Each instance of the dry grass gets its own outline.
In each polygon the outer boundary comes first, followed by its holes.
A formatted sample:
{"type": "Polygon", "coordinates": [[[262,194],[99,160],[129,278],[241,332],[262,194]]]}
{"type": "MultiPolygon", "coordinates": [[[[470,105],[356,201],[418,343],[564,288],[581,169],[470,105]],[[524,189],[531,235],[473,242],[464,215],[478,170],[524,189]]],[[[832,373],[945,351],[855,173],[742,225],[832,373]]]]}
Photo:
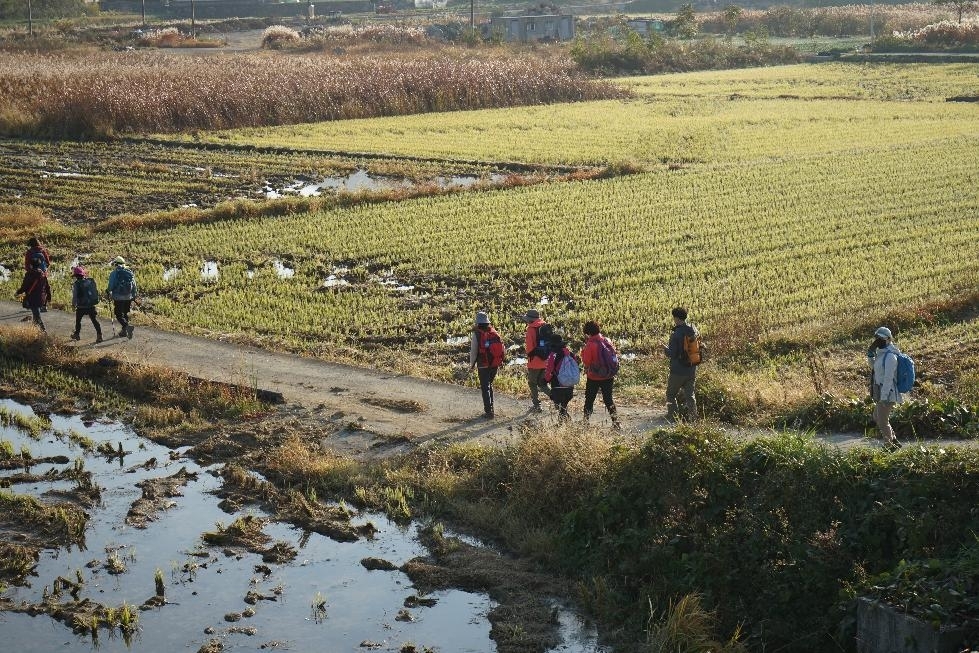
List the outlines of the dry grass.
{"type": "Polygon", "coordinates": [[[48,216],[42,209],[24,204],[10,204],[2,203],[0,207],[0,243],[23,244],[32,236],[37,236],[44,241],[50,241],[81,236],[81,231],[75,228],[65,226],[48,216]]]}
{"type": "Polygon", "coordinates": [[[577,73],[571,62],[548,61],[532,56],[475,60],[463,54],[442,53],[424,58],[290,56],[286,66],[276,56],[254,55],[200,58],[176,57],[155,53],[51,55],[11,54],[0,61],[0,116],[10,120],[0,123],[0,133],[23,136],[25,115],[32,135],[75,136],[224,129],[394,115],[620,97],[627,93],[607,83],[590,80],[577,73]]]}
{"type": "Polygon", "coordinates": [[[671,603],[663,615],[658,615],[651,609],[649,620],[646,643],[642,650],[646,653],[745,653],[747,649],[739,640],[740,632],[735,632],[727,642],[721,642],[716,640],[717,620],[715,613],[705,610],[700,595],[688,594],[671,603]]]}

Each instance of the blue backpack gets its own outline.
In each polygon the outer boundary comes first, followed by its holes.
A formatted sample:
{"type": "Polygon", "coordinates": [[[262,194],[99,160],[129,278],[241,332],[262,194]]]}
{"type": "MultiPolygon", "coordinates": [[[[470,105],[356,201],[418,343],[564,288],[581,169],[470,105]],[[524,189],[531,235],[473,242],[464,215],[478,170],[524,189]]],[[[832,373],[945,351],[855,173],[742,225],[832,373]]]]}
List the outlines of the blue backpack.
{"type": "Polygon", "coordinates": [[[905,353],[897,353],[896,385],[897,391],[903,394],[911,391],[914,385],[915,379],[915,365],[913,359],[905,353]]]}

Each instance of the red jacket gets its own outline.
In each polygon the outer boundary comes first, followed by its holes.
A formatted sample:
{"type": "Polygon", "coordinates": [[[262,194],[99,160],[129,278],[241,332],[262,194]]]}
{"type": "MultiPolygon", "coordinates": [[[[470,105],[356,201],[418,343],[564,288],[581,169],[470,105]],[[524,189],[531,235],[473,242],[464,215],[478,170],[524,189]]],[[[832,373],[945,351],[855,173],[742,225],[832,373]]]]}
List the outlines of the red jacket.
{"type": "Polygon", "coordinates": [[[592,373],[590,367],[594,364],[599,362],[599,341],[604,340],[613,351],[616,351],[614,345],[606,337],[599,333],[588,338],[581,352],[581,356],[582,362],[585,368],[587,378],[596,381],[602,381],[614,377],[606,376],[599,376],[592,373]]]}
{"type": "Polygon", "coordinates": [[[16,294],[25,293],[25,299],[29,306],[35,308],[39,308],[46,305],[50,299],[51,293],[46,273],[42,272],[41,270],[32,268],[25,275],[23,282],[18,290],[16,294]]]}
{"type": "Polygon", "coordinates": [[[528,324],[525,336],[525,350],[528,358],[527,369],[545,369],[547,365],[546,359],[539,358],[531,355],[531,352],[537,347],[537,329],[546,322],[542,319],[538,319],[533,322],[528,324]]]}
{"type": "Polygon", "coordinates": [[[25,271],[29,271],[31,268],[31,260],[35,257],[39,257],[43,260],[42,269],[45,270],[50,266],[50,256],[47,250],[42,246],[37,246],[29,249],[25,252],[24,267],[25,271]]]}

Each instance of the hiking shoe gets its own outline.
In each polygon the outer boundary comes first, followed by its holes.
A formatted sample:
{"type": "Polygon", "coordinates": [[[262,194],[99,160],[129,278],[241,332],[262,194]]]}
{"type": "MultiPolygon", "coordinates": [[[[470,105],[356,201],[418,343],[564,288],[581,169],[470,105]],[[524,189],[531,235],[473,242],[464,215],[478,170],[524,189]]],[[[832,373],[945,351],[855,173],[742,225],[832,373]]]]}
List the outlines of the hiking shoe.
{"type": "Polygon", "coordinates": [[[622,431],[623,426],[622,428],[621,422],[617,421],[613,421],[612,424],[612,429],[616,431],[622,431]]]}
{"type": "Polygon", "coordinates": [[[98,334],[95,343],[98,344],[102,342],[103,342],[103,338],[101,334],[98,334]]]}
{"type": "Polygon", "coordinates": [[[78,333],[72,333],[70,337],[70,339],[76,341],[80,340],[80,334],[78,333]]]}
{"type": "Polygon", "coordinates": [[[133,336],[134,330],[134,326],[133,328],[131,325],[126,327],[126,334],[127,338],[131,340],[133,336]]]}
{"type": "Polygon", "coordinates": [[[494,419],[496,414],[492,411],[488,411],[483,414],[483,418],[486,419],[494,419]]]}
{"type": "Polygon", "coordinates": [[[543,409],[540,403],[536,403],[535,405],[534,403],[530,409],[531,414],[532,413],[542,413],[543,409]]]}

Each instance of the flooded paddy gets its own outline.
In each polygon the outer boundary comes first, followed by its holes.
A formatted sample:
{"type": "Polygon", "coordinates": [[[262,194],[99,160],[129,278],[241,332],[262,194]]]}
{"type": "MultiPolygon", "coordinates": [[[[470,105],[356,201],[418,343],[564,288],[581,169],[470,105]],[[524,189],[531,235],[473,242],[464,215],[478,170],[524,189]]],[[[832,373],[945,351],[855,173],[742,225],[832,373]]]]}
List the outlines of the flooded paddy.
{"type": "MultiPolygon", "coordinates": [[[[253,504],[243,507],[221,499],[223,464],[203,468],[188,457],[186,449],[172,450],[142,438],[123,425],[52,415],[50,428],[32,434],[14,421],[0,428],[0,449],[39,461],[29,466],[30,479],[23,479],[24,466],[0,471],[0,492],[34,496],[47,505],[72,500],[72,482],[56,476],[66,468],[84,468],[99,491],[99,500],[85,509],[89,517],[81,544],[42,550],[36,567],[23,586],[7,586],[0,595],[0,626],[6,651],[131,651],[160,652],[210,650],[280,649],[298,651],[416,651],[496,652],[488,615],[497,604],[486,593],[451,589],[422,593],[401,569],[429,554],[419,538],[420,525],[398,526],[383,515],[352,512],[350,526],[373,535],[343,542],[275,520],[253,504]],[[120,610],[127,605],[139,621],[130,634],[102,625],[94,638],[88,623],[68,625],[52,617],[50,605],[102,604],[120,610]],[[233,543],[207,544],[215,533],[236,523],[257,521],[270,546],[264,555],[233,543]],[[288,562],[269,561],[268,550],[294,552],[288,562]]],[[[561,642],[553,651],[599,651],[594,634],[571,612],[553,602],[561,642]]],[[[14,401],[0,399],[0,409],[29,421],[34,411],[14,401]]],[[[26,541],[27,536],[6,523],[0,531],[6,541],[26,541]]]]}

